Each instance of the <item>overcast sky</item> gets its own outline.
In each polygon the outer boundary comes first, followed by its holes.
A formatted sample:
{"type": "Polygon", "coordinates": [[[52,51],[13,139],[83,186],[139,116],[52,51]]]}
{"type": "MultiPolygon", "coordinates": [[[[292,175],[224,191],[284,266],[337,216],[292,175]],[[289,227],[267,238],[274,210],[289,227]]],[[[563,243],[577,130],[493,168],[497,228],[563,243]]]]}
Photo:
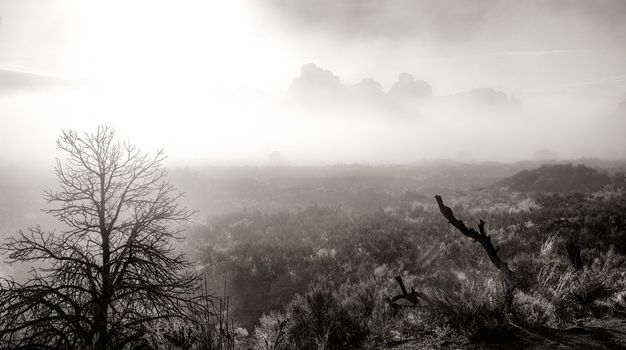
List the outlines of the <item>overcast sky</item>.
{"type": "Polygon", "coordinates": [[[596,156],[625,157],[625,145],[619,133],[625,124],[613,115],[626,90],[626,1],[617,0],[523,1],[501,0],[335,0],[111,1],[104,2],[70,1],[0,0],[0,162],[46,161],[54,156],[54,140],[62,128],[90,129],[102,122],[116,127],[123,136],[147,148],[163,147],[177,163],[262,164],[268,154],[277,151],[293,164],[348,162],[403,163],[428,158],[456,158],[512,160],[532,157],[533,151],[548,147],[564,157],[596,156]],[[289,92],[292,82],[306,63],[313,63],[335,76],[346,89],[366,78],[372,78],[386,94],[404,71],[431,87],[434,99],[398,111],[390,102],[374,113],[362,113],[363,99],[325,98],[309,105],[289,92]],[[483,86],[502,93],[519,104],[506,110],[458,106],[446,99],[483,86]]]}

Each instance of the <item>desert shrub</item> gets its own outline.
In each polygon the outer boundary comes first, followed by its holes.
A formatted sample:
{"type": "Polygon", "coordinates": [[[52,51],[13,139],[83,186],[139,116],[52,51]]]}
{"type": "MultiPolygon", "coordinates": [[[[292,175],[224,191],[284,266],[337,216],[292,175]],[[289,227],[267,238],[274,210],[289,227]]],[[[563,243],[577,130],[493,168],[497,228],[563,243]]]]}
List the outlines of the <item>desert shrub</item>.
{"type": "Polygon", "coordinates": [[[537,291],[543,295],[554,304],[556,316],[562,321],[572,321],[577,318],[588,316],[593,312],[598,310],[599,303],[610,299],[610,297],[624,289],[623,275],[620,267],[623,263],[623,258],[611,249],[602,257],[595,258],[592,264],[579,270],[557,263],[548,264],[541,269],[538,275],[537,291]]]}
{"type": "Polygon", "coordinates": [[[346,297],[351,309],[356,310],[352,314],[365,316],[368,333],[366,344],[369,347],[379,348],[385,344],[390,342],[408,340],[423,332],[423,321],[419,315],[419,309],[411,308],[396,308],[391,306],[390,298],[401,293],[400,289],[394,280],[394,276],[402,275],[404,281],[407,286],[420,286],[422,281],[416,276],[406,274],[385,265],[382,265],[375,269],[373,276],[364,281],[342,286],[342,292],[346,297]]]}
{"type": "Polygon", "coordinates": [[[621,290],[613,295],[611,301],[613,308],[623,311],[626,310],[626,290],[621,290]]]}
{"type": "Polygon", "coordinates": [[[567,294],[568,298],[582,307],[583,311],[591,310],[595,306],[593,302],[605,300],[624,287],[620,285],[621,279],[620,265],[623,259],[611,250],[602,258],[596,258],[590,266],[584,268],[584,270],[575,275],[575,280],[567,294]]]}
{"type": "Polygon", "coordinates": [[[511,259],[510,264],[511,269],[515,271],[516,283],[516,288],[522,291],[527,292],[537,285],[538,281],[538,274],[541,270],[543,266],[542,261],[532,255],[525,253],[520,253],[515,258],[511,259]]]}
{"type": "MultiPolygon", "coordinates": [[[[314,284],[306,294],[296,296],[286,308],[284,313],[273,312],[262,316],[252,338],[253,350],[316,349],[320,348],[333,349],[378,348],[391,341],[411,339],[420,334],[424,334],[425,325],[430,325],[421,311],[414,309],[393,309],[385,297],[396,292],[387,273],[391,273],[383,265],[379,270],[384,271],[366,280],[353,283],[346,282],[337,286],[329,282],[314,284]]],[[[406,281],[412,281],[408,276],[406,281]]]]}
{"type": "Polygon", "coordinates": [[[580,194],[564,195],[553,195],[541,194],[536,197],[539,208],[532,213],[531,218],[540,228],[540,232],[557,233],[567,236],[573,235],[583,248],[608,251],[611,245],[615,251],[621,254],[626,254],[626,213],[626,195],[622,193],[614,196],[585,196],[580,194]]]}
{"type": "Polygon", "coordinates": [[[609,297],[612,293],[611,287],[591,273],[583,273],[578,276],[574,273],[570,272],[563,279],[569,279],[571,286],[567,288],[567,292],[554,301],[557,316],[563,321],[572,321],[579,318],[590,316],[597,308],[599,302],[609,297]]]}
{"type": "MultiPolygon", "coordinates": [[[[347,282],[337,286],[330,283],[316,284],[306,294],[297,296],[289,305],[285,317],[289,318],[287,329],[289,343],[292,348],[305,349],[316,349],[320,348],[335,349],[376,348],[392,341],[411,339],[420,334],[424,334],[427,325],[432,328],[423,311],[416,309],[393,309],[387,301],[387,297],[398,292],[390,282],[392,278],[387,275],[377,275],[363,281],[353,283],[347,282]]],[[[409,284],[412,279],[406,275],[409,284]]],[[[256,338],[261,339],[260,331],[256,338]]]]}
{"type": "Polygon", "coordinates": [[[259,325],[255,328],[254,337],[255,340],[253,348],[256,350],[286,350],[291,348],[291,345],[289,337],[289,327],[290,325],[288,316],[278,312],[272,312],[268,315],[263,315],[259,321],[259,325]]]}
{"type": "Polygon", "coordinates": [[[550,301],[540,294],[535,292],[529,294],[519,291],[514,294],[511,311],[513,321],[519,325],[532,328],[547,325],[553,325],[556,319],[554,306],[550,301]]]}
{"type": "Polygon", "coordinates": [[[315,285],[310,291],[303,295],[298,295],[289,305],[289,316],[291,320],[290,338],[297,349],[348,349],[361,348],[367,338],[369,332],[367,324],[368,316],[362,313],[368,309],[368,306],[358,307],[355,301],[345,298],[345,294],[335,290],[332,285],[328,286],[315,285]]]}
{"type": "Polygon", "coordinates": [[[574,280],[574,276],[577,272],[571,267],[556,263],[547,264],[540,270],[537,279],[539,283],[535,286],[535,290],[542,295],[554,305],[555,309],[554,311],[558,321],[565,321],[574,320],[576,311],[573,304],[566,297],[574,280]]]}
{"type": "Polygon", "coordinates": [[[315,349],[324,346],[330,342],[331,333],[335,330],[337,321],[338,306],[332,292],[315,286],[312,290],[304,295],[297,295],[290,304],[289,313],[291,318],[292,326],[290,330],[290,337],[298,348],[305,349],[315,349]]]}
{"type": "Polygon", "coordinates": [[[199,322],[195,322],[174,320],[160,320],[155,322],[151,325],[153,329],[144,336],[150,349],[167,350],[205,350],[217,349],[218,329],[216,323],[203,324],[199,322]]]}
{"type": "Polygon", "coordinates": [[[447,288],[433,287],[430,293],[433,312],[440,316],[442,321],[456,329],[468,335],[472,335],[482,330],[495,328],[508,323],[507,311],[508,295],[509,291],[502,281],[490,279],[483,281],[472,279],[457,282],[455,288],[445,287],[447,288]]]}
{"type": "Polygon", "coordinates": [[[419,341],[421,348],[427,349],[436,348],[443,342],[461,342],[466,340],[466,335],[460,332],[449,324],[432,308],[416,307],[418,308],[404,308],[397,310],[389,320],[387,326],[387,333],[384,342],[374,343],[368,343],[372,349],[380,349],[391,344],[414,340],[419,341]]]}

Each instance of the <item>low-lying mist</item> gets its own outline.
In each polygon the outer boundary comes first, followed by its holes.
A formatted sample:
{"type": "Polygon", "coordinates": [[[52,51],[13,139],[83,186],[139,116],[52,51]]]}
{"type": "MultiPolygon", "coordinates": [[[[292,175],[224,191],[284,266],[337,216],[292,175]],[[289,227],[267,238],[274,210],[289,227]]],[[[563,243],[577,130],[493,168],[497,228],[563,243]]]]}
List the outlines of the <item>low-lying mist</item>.
{"type": "Polygon", "coordinates": [[[112,125],[123,136],[148,149],[164,148],[171,164],[178,166],[198,164],[235,165],[316,165],[343,163],[389,164],[414,162],[426,159],[450,159],[466,161],[515,161],[524,159],[593,157],[615,159],[626,157],[626,142],[623,137],[626,124],[626,112],[615,99],[590,95],[509,93],[478,86],[472,90],[445,96],[433,95],[428,83],[403,73],[393,86],[386,88],[371,78],[355,83],[344,83],[331,72],[310,64],[303,67],[302,72],[286,90],[273,92],[219,89],[197,86],[98,85],[17,92],[0,96],[0,114],[4,120],[0,135],[5,146],[0,151],[0,159],[13,165],[51,164],[55,156],[54,141],[62,128],[88,130],[99,124],[112,125]]]}

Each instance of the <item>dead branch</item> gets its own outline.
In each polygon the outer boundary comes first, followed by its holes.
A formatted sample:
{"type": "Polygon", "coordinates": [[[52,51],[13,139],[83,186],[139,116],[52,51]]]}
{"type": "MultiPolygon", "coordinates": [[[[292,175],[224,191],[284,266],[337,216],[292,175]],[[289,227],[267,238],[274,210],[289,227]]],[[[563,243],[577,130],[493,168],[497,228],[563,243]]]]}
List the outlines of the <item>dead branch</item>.
{"type": "Polygon", "coordinates": [[[577,270],[581,269],[584,265],[581,258],[581,250],[580,246],[572,241],[570,241],[566,243],[566,250],[571,263],[573,267],[577,270]]]}
{"type": "Polygon", "coordinates": [[[513,271],[508,267],[507,263],[500,259],[498,255],[498,249],[493,246],[490,235],[486,234],[484,221],[480,219],[478,226],[479,231],[478,232],[473,228],[469,228],[460,220],[455,217],[451,208],[444,205],[442,198],[437,194],[435,198],[441,213],[449,222],[453,226],[464,235],[481,244],[490,260],[503,274],[506,280],[513,283],[515,278],[513,271]]]}

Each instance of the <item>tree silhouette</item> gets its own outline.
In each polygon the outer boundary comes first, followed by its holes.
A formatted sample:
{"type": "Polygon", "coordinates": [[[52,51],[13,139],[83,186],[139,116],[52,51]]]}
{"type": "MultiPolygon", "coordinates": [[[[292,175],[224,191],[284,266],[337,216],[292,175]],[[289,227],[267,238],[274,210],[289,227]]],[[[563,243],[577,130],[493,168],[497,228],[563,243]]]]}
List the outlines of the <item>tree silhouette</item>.
{"type": "Polygon", "coordinates": [[[94,134],[63,131],[56,144],[68,157],[57,161],[55,172],[60,185],[57,191],[46,191],[44,197],[54,208],[46,210],[63,224],[64,230],[48,232],[38,227],[19,232],[2,246],[9,263],[26,263],[32,266],[30,275],[25,282],[7,278],[0,282],[0,348],[132,349],[149,347],[145,336],[159,320],[186,318],[200,303],[191,295],[198,285],[198,277],[183,256],[174,251],[171,241],[181,238],[175,224],[188,219],[192,212],[176,204],[180,196],[169,182],[162,164],[165,157],[161,149],[153,156],[143,153],[134,145],[117,141],[113,129],[103,126],[94,134]]]}

